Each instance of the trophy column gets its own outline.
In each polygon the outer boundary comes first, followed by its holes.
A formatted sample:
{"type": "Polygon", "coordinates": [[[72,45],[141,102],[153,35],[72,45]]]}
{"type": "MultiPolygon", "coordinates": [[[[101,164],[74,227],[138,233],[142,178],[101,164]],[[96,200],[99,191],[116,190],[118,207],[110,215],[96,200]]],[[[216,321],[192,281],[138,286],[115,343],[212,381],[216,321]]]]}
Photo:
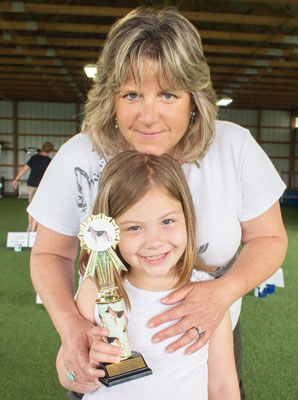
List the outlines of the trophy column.
{"type": "Polygon", "coordinates": [[[124,303],[123,298],[118,291],[114,286],[113,288],[101,289],[100,292],[100,297],[96,300],[96,304],[97,310],[102,326],[106,327],[109,332],[109,336],[105,337],[103,340],[110,344],[121,347],[124,352],[122,356],[122,360],[129,358],[132,354],[128,338],[126,321],[124,307],[124,303]]]}

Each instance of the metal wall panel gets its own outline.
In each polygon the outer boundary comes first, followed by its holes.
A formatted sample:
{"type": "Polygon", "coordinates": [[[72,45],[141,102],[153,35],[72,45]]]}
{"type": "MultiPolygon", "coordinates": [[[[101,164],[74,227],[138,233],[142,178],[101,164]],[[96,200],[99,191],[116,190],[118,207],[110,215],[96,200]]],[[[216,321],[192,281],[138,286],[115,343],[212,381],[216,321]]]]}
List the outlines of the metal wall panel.
{"type": "MultiPolygon", "coordinates": [[[[4,133],[2,134],[9,133],[13,133],[13,120],[5,119],[1,119],[0,122],[0,133],[4,133]]],[[[0,140],[7,140],[2,138],[4,137],[4,136],[1,135],[1,139],[0,140]]]]}
{"type": "Polygon", "coordinates": [[[261,120],[261,124],[264,126],[275,126],[290,127],[291,123],[291,117],[289,112],[285,111],[277,111],[263,110],[262,113],[261,120]]]}
{"type": "Polygon", "coordinates": [[[76,133],[76,122],[61,121],[43,120],[44,121],[36,120],[24,120],[20,119],[18,122],[18,134],[27,133],[43,135],[72,135],[76,133]]]}
{"type": "Polygon", "coordinates": [[[248,110],[228,109],[220,108],[219,113],[219,119],[221,120],[225,120],[237,123],[238,124],[244,126],[257,125],[258,117],[258,112],[255,110],[248,110]]]}
{"type": "MultiPolygon", "coordinates": [[[[282,142],[290,142],[290,132],[291,116],[289,112],[283,111],[275,111],[261,110],[261,126],[259,131],[261,146],[269,157],[289,157],[287,158],[272,158],[271,160],[275,167],[282,177],[286,184],[288,184],[289,178],[287,171],[289,170],[290,145],[286,143],[285,144],[275,143],[262,143],[263,141],[282,142]],[[281,126],[287,129],[280,129],[281,126]]],[[[255,110],[246,110],[220,109],[220,119],[224,119],[240,124],[238,125],[247,126],[255,138],[257,134],[257,128],[251,127],[251,125],[258,126],[258,117],[259,111],[255,110]]],[[[298,171],[296,166],[294,171],[298,171]]]]}
{"type": "Polygon", "coordinates": [[[64,119],[76,119],[76,104],[66,103],[50,103],[28,102],[18,102],[18,118],[41,118],[64,119]]]}
{"type": "Polygon", "coordinates": [[[288,144],[283,144],[263,143],[262,146],[264,150],[269,156],[269,157],[273,156],[278,157],[278,156],[285,157],[289,156],[290,150],[290,145],[288,144]]]}
{"type": "MultiPolygon", "coordinates": [[[[16,102],[17,114],[17,129],[18,133],[17,137],[18,143],[18,172],[31,156],[22,150],[27,147],[35,147],[40,149],[45,141],[49,141],[53,143],[55,150],[56,150],[72,136],[77,133],[78,120],[82,119],[81,111],[83,114],[84,105],[80,105],[79,110],[79,117],[77,114],[77,105],[66,103],[50,103],[28,102],[16,102]]],[[[10,164],[12,167],[0,167],[0,174],[6,179],[14,179],[13,156],[13,120],[8,118],[13,118],[13,101],[0,101],[0,117],[7,117],[8,119],[0,119],[0,133],[7,133],[7,135],[1,135],[0,139],[9,143],[6,148],[12,149],[4,151],[0,164],[10,164]]],[[[14,192],[10,181],[5,183],[5,192],[14,192]]],[[[29,172],[22,176],[22,180],[27,179],[29,172]]],[[[49,155],[51,158],[55,155],[55,151],[49,155]]]]}
{"type": "Polygon", "coordinates": [[[290,128],[285,129],[269,128],[262,128],[261,131],[261,138],[262,140],[271,141],[278,141],[289,142],[291,133],[290,128]]]}
{"type": "Polygon", "coordinates": [[[0,101],[0,117],[12,117],[13,115],[13,103],[10,101],[0,101]]]}

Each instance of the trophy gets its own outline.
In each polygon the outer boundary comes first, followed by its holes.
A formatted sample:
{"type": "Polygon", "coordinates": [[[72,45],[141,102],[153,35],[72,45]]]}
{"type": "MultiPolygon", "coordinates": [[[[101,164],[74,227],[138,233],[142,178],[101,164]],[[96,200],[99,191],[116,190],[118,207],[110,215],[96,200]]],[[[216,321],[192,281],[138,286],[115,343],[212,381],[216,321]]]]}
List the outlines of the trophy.
{"type": "Polygon", "coordinates": [[[81,225],[78,237],[80,239],[81,247],[86,250],[90,254],[84,277],[84,279],[88,277],[96,281],[99,291],[99,296],[96,301],[96,306],[101,326],[107,328],[109,332],[108,336],[102,338],[106,343],[121,347],[123,351],[120,362],[116,363],[100,363],[99,367],[105,370],[105,377],[98,379],[106,386],[112,386],[148,375],[152,374],[152,370],[147,365],[143,357],[140,353],[131,350],[128,337],[123,297],[115,283],[114,274],[127,270],[115,252],[116,246],[120,239],[120,230],[113,219],[102,214],[89,216],[81,225]]]}

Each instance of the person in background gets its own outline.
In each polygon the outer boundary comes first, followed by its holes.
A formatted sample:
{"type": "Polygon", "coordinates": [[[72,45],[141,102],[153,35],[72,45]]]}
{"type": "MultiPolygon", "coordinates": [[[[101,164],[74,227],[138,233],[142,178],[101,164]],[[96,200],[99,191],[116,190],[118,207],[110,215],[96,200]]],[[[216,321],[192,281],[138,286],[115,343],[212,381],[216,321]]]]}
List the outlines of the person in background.
{"type": "MultiPolygon", "coordinates": [[[[94,383],[89,385],[81,385],[75,374],[68,379],[63,357],[63,347],[59,351],[56,364],[60,382],[65,388],[86,394],[83,400],[112,400],[125,399],[138,400],[164,399],[179,400],[183,398],[190,400],[240,400],[240,395],[234,358],[232,329],[229,310],[225,315],[208,343],[198,351],[188,356],[182,351],[170,354],[165,351],[168,340],[157,345],[151,342],[152,331],[146,326],[151,317],[172,307],[161,303],[160,299],[170,293],[174,288],[178,288],[191,281],[196,282],[214,279],[207,272],[212,272],[213,268],[200,262],[196,248],[196,224],[193,202],[183,171],[177,162],[167,154],[161,156],[147,155],[130,150],[120,153],[109,161],[102,174],[97,197],[92,214],[96,216],[100,214],[113,218],[120,229],[120,241],[117,247],[118,254],[128,271],[122,271],[121,276],[116,272],[114,278],[120,292],[126,300],[125,315],[118,316],[115,323],[121,324],[124,318],[128,319],[128,333],[130,348],[141,353],[153,372],[152,375],[111,387],[101,386],[97,378],[104,376],[104,371],[98,368],[99,362],[119,362],[123,351],[121,347],[109,344],[110,332],[106,342],[100,337],[92,342],[89,369],[94,378],[94,383]],[[134,182],[141,182],[140,186],[134,182]]],[[[104,326],[98,315],[96,301],[100,296],[98,283],[89,276],[81,284],[76,299],[77,306],[82,316],[94,324],[104,326]]],[[[81,276],[85,275],[89,255],[86,250],[82,250],[79,264],[81,276]]],[[[190,332],[194,341],[202,334],[198,328],[194,327],[190,332]]]]}
{"type": "MultiPolygon", "coordinates": [[[[12,184],[15,190],[17,189],[20,178],[30,169],[30,173],[27,180],[28,192],[28,197],[29,205],[32,200],[34,196],[38,186],[51,160],[49,154],[53,151],[54,147],[52,143],[47,141],[42,146],[41,151],[37,154],[33,155],[23,167],[12,182],[12,184]]],[[[28,226],[25,232],[36,232],[37,222],[28,212],[28,226]]]]}
{"type": "MultiPolygon", "coordinates": [[[[108,160],[124,150],[133,149],[143,153],[158,155],[171,154],[182,166],[193,198],[198,228],[197,248],[203,263],[215,267],[215,280],[187,283],[164,298],[162,303],[176,306],[151,319],[148,326],[152,329],[159,328],[151,337],[154,344],[172,338],[165,351],[174,352],[183,347],[188,354],[194,353],[207,343],[230,307],[234,335],[235,355],[242,399],[246,398],[241,381],[241,334],[239,320],[241,297],[273,274],[283,263],[287,247],[287,238],[280,212],[279,199],[284,192],[285,186],[268,157],[254,139],[248,130],[227,121],[216,121],[217,112],[216,99],[198,31],[189,21],[173,9],[154,9],[145,7],[134,10],[113,24],[97,63],[97,73],[86,104],[82,133],[76,135],[63,145],[50,165],[28,210],[38,222],[38,233],[31,255],[31,275],[33,284],[42,299],[61,338],[63,346],[65,368],[76,373],[81,382],[94,381],[88,370],[89,350],[97,328],[79,313],[74,300],[74,263],[77,255],[80,224],[92,211],[96,197],[100,175],[108,160]],[[197,327],[205,333],[193,341],[193,326],[197,327]],[[170,320],[178,320],[172,326],[166,326],[170,320]]],[[[141,188],[142,182],[135,182],[141,188]]]]}

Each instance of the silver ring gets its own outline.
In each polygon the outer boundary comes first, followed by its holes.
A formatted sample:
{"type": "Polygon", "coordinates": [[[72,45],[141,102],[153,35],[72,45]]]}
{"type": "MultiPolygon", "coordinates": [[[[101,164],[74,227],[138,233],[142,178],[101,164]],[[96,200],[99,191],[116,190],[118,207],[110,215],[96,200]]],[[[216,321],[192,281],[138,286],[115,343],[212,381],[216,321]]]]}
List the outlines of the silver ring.
{"type": "Polygon", "coordinates": [[[202,330],[197,327],[193,327],[196,331],[198,333],[199,337],[202,337],[204,333],[202,330]]]}
{"type": "Polygon", "coordinates": [[[72,382],[77,382],[78,380],[78,376],[76,372],[74,371],[70,372],[68,372],[67,375],[68,380],[72,382]]]}

